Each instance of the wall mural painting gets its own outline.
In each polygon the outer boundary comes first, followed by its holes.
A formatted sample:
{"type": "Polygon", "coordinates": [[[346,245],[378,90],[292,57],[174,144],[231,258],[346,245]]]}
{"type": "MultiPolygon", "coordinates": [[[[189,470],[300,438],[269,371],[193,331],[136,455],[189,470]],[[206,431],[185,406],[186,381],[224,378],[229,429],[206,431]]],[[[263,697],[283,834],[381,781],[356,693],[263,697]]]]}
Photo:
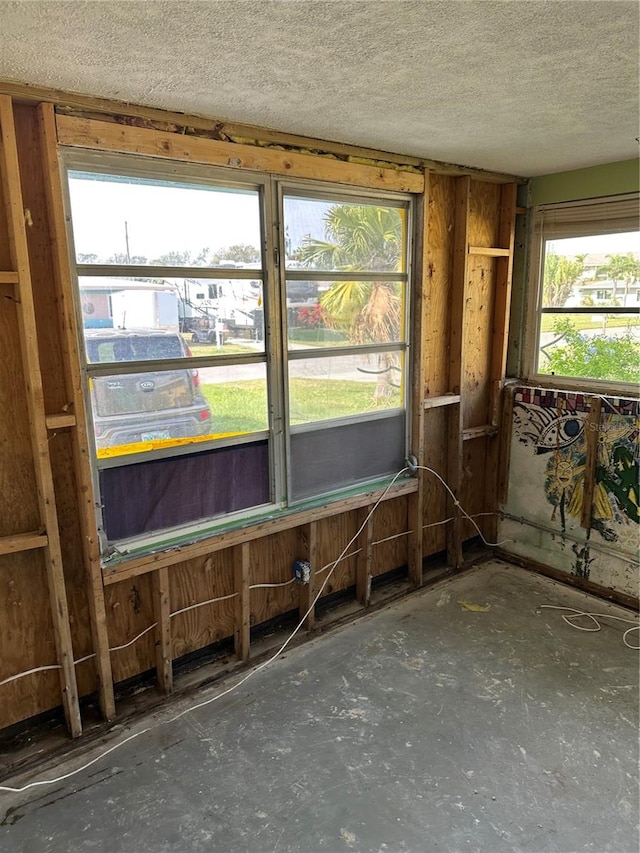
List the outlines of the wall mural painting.
{"type": "MultiPolygon", "coordinates": [[[[514,395],[514,435],[520,443],[532,449],[534,455],[548,455],[543,486],[546,499],[551,506],[551,521],[558,524],[562,536],[566,533],[568,517],[580,519],[582,511],[586,456],[586,430],[590,425],[587,420],[590,406],[588,395],[531,388],[518,388],[514,395]]],[[[572,545],[575,557],[573,573],[587,579],[590,571],[589,538],[592,531],[597,531],[605,541],[616,542],[623,548],[633,552],[637,549],[638,525],[640,521],[639,495],[640,451],[640,405],[637,401],[603,396],[597,449],[596,478],[592,508],[592,530],[586,531],[586,543],[572,545]]]]}

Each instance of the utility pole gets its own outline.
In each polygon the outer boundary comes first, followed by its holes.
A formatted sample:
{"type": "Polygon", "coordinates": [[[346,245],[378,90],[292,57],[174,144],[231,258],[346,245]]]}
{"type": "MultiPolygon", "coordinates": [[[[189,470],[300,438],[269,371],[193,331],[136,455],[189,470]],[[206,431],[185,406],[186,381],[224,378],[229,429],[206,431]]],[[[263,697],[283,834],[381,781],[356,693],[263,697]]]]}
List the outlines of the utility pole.
{"type": "Polygon", "coordinates": [[[126,254],[126,259],[128,264],[132,263],[131,262],[130,255],[129,238],[128,229],[128,224],[126,219],[124,223],[125,232],[126,254]]]}

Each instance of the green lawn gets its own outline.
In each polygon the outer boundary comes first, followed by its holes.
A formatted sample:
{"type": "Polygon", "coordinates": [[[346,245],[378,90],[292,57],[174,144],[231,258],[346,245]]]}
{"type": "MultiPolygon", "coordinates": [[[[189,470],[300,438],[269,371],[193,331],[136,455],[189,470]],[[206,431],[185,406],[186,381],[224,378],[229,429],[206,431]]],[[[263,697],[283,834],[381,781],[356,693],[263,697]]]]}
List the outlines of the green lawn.
{"type": "MultiPolygon", "coordinates": [[[[345,380],[296,379],[292,379],[290,391],[290,405],[292,416],[292,423],[296,424],[372,411],[400,404],[399,390],[393,389],[396,397],[388,400],[385,406],[379,405],[375,400],[376,383],[345,380]]],[[[201,383],[201,389],[211,408],[215,433],[251,432],[267,429],[267,404],[265,383],[260,380],[244,380],[232,383],[201,383]]]]}
{"type": "Polygon", "coordinates": [[[239,354],[260,352],[256,346],[248,342],[247,345],[225,343],[220,349],[214,343],[191,343],[187,338],[187,344],[191,352],[194,357],[225,356],[239,354]]]}
{"type": "Polygon", "coordinates": [[[556,324],[559,318],[565,319],[569,319],[573,327],[578,331],[588,329],[601,329],[603,324],[602,319],[595,321],[591,320],[593,316],[603,317],[607,316],[607,328],[617,327],[636,326],[640,326],[640,316],[636,315],[632,316],[626,316],[606,315],[604,311],[600,311],[595,307],[592,314],[570,314],[563,315],[545,314],[541,315],[541,332],[553,332],[556,324]]]}
{"type": "Polygon", "coordinates": [[[232,383],[209,383],[201,382],[200,388],[211,409],[214,429],[216,433],[253,432],[268,429],[266,385],[262,380],[245,380],[232,383]]]}

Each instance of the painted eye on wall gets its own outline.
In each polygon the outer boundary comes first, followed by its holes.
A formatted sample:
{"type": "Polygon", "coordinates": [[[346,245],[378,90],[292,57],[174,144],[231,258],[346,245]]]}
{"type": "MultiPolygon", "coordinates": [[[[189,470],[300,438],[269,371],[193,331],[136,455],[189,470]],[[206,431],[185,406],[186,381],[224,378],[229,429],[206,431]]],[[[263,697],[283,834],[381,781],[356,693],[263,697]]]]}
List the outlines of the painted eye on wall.
{"type": "Polygon", "coordinates": [[[584,432],[584,421],[573,415],[565,415],[555,420],[543,431],[538,440],[536,448],[536,453],[540,454],[557,449],[564,448],[572,444],[580,438],[584,432]]]}

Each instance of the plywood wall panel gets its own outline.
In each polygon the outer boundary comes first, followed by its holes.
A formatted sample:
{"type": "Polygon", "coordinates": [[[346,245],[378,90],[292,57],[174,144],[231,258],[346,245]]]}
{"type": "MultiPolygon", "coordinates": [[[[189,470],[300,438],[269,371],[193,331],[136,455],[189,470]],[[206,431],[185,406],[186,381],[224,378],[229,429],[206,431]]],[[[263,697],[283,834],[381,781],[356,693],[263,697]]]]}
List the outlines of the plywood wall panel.
{"type": "Polygon", "coordinates": [[[407,521],[407,498],[403,497],[398,499],[390,500],[379,505],[373,517],[373,541],[380,543],[373,546],[372,555],[372,576],[374,577],[407,565],[408,550],[407,521]],[[381,542],[391,536],[398,537],[387,541],[381,542]]]}
{"type": "Polygon", "coordinates": [[[39,526],[39,516],[25,393],[15,304],[10,299],[0,298],[0,516],[0,536],[17,534],[37,530],[39,526]]]}
{"type": "Polygon", "coordinates": [[[455,186],[454,179],[433,174],[430,178],[430,189],[428,211],[426,265],[424,287],[424,297],[427,303],[428,322],[423,334],[425,359],[426,395],[434,396],[449,392],[448,381],[449,360],[446,339],[449,323],[449,302],[453,248],[454,204],[455,186]]]}
{"type": "MultiPolygon", "coordinates": [[[[484,437],[464,442],[463,459],[463,478],[461,492],[461,503],[466,512],[472,516],[485,510],[484,493],[484,475],[486,460],[486,447],[487,441],[491,440],[484,437]]],[[[465,521],[462,528],[464,540],[478,536],[477,532],[470,522],[465,521]]],[[[482,516],[474,520],[484,532],[484,519],[482,516]]]]}
{"type": "Polygon", "coordinates": [[[27,229],[29,257],[40,355],[40,361],[46,412],[50,414],[62,412],[65,405],[69,403],[66,397],[58,314],[54,283],[54,274],[45,193],[42,170],[42,155],[36,110],[32,106],[18,106],[14,108],[16,132],[20,155],[20,176],[27,229]]]}
{"type": "MultiPolygon", "coordinates": [[[[288,582],[292,579],[293,563],[301,556],[297,529],[292,529],[250,542],[250,585],[267,583],[271,584],[288,582]]],[[[298,608],[299,594],[298,585],[294,582],[280,587],[251,589],[251,625],[253,626],[298,608]]]]}
{"type": "MultiPolygon", "coordinates": [[[[449,386],[449,353],[448,330],[450,326],[450,314],[454,241],[454,224],[456,184],[454,178],[431,174],[427,235],[427,266],[424,284],[427,307],[427,323],[424,331],[427,393],[429,397],[445,394],[452,390],[449,386]]],[[[442,475],[446,476],[447,444],[446,410],[432,409],[425,412],[425,465],[432,468],[442,475]]],[[[425,489],[423,508],[423,525],[446,519],[446,496],[442,487],[433,476],[424,472],[425,489]]],[[[423,528],[423,555],[428,556],[446,548],[446,526],[423,528]]]]}
{"type": "MultiPolygon", "coordinates": [[[[442,476],[446,478],[447,415],[445,409],[436,409],[426,412],[426,418],[425,465],[436,471],[442,476]]],[[[424,471],[425,485],[423,524],[428,525],[443,521],[447,518],[447,499],[445,489],[434,475],[424,471]]],[[[423,552],[425,557],[443,551],[446,547],[446,537],[447,525],[428,526],[423,528],[423,552]]]]}
{"type": "Polygon", "coordinates": [[[488,424],[491,393],[491,376],[490,372],[493,323],[494,293],[497,259],[483,256],[471,256],[469,260],[465,320],[465,327],[463,331],[464,369],[462,380],[463,427],[482,426],[488,424]]]}
{"type": "MultiPolygon", "coordinates": [[[[17,554],[0,556],[0,604],[2,615],[0,619],[0,681],[12,676],[40,666],[57,665],[56,649],[49,607],[49,597],[42,551],[29,551],[17,554]]],[[[0,687],[0,728],[29,717],[61,703],[60,680],[56,670],[34,673],[0,687]]]]}
{"type": "MultiPolygon", "coordinates": [[[[151,575],[143,575],[129,581],[111,585],[105,589],[105,601],[109,630],[109,643],[111,648],[128,643],[141,632],[153,624],[154,618],[151,579],[151,575]]],[[[155,648],[155,633],[151,630],[127,648],[112,652],[111,657],[115,683],[155,667],[156,663],[155,648]]]]}
{"type": "MultiPolygon", "coordinates": [[[[175,613],[194,604],[234,594],[233,552],[229,549],[178,564],[169,572],[171,612],[175,613]]],[[[180,613],[171,618],[172,654],[174,659],[234,635],[235,599],[226,599],[180,613]]]]}
{"type": "Polygon", "coordinates": [[[500,186],[486,182],[472,180],[469,213],[469,245],[499,248],[498,244],[499,224],[500,186]]]}
{"type": "MultiPolygon", "coordinates": [[[[357,512],[349,512],[322,519],[317,522],[317,557],[318,569],[322,569],[338,558],[344,548],[356,532],[359,526],[359,516],[357,512]]],[[[323,596],[355,586],[356,581],[356,557],[352,556],[342,561],[335,568],[323,592],[323,596]]],[[[314,589],[314,594],[319,590],[326,577],[327,570],[316,577],[314,589]]],[[[353,552],[358,546],[357,541],[348,549],[348,553],[353,552]]]]}
{"type": "MultiPolygon", "coordinates": [[[[491,395],[491,356],[494,302],[497,262],[495,258],[473,254],[469,257],[466,287],[466,305],[465,326],[463,330],[464,372],[462,379],[463,407],[463,427],[487,425],[489,419],[491,395]]],[[[468,232],[468,244],[477,247],[502,248],[499,243],[500,187],[483,182],[471,181],[468,232]]]]}

